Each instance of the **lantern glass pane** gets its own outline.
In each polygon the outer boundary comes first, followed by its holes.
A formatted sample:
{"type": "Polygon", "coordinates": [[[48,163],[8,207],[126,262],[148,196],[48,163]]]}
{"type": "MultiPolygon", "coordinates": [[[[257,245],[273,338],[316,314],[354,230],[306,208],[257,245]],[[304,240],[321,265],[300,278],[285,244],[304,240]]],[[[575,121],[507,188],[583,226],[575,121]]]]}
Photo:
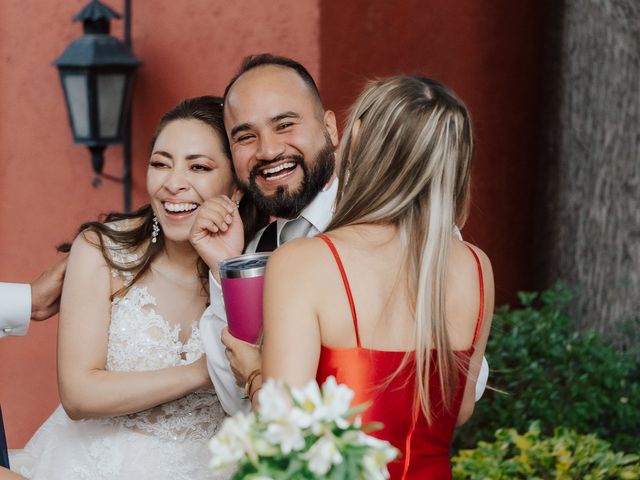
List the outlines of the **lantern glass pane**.
{"type": "Polygon", "coordinates": [[[87,80],[84,75],[72,75],[68,74],[63,77],[64,86],[67,96],[72,123],[73,130],[77,138],[88,138],[90,134],[88,101],[87,80]]]}
{"type": "Polygon", "coordinates": [[[123,72],[119,74],[99,74],[97,80],[97,84],[99,108],[99,136],[102,138],[113,138],[117,136],[119,132],[119,123],[122,117],[123,99],[125,94],[126,76],[123,72]]]}

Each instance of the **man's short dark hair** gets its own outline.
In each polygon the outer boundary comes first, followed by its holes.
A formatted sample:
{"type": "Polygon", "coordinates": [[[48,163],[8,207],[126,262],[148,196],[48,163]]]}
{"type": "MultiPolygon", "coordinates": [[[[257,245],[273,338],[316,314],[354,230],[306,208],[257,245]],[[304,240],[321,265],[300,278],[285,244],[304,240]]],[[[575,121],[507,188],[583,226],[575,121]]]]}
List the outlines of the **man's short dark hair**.
{"type": "Polygon", "coordinates": [[[224,92],[223,103],[226,103],[227,96],[230,89],[240,76],[249,71],[257,67],[273,65],[293,69],[307,85],[320,106],[322,108],[322,101],[319,90],[313,78],[306,68],[298,62],[287,57],[277,56],[268,53],[246,56],[238,72],[227,85],[224,92]]]}

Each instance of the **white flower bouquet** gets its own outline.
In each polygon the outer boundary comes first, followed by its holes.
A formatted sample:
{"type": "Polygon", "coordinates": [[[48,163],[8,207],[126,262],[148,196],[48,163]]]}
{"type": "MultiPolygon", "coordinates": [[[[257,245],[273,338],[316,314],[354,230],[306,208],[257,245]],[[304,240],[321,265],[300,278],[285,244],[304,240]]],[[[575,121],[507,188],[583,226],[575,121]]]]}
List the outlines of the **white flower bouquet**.
{"type": "Polygon", "coordinates": [[[388,478],[387,464],[398,455],[398,451],[387,442],[369,436],[364,432],[380,428],[379,424],[362,425],[359,416],[351,423],[350,418],[365,410],[365,406],[349,408],[354,392],[344,385],[338,385],[334,377],[329,377],[320,389],[314,380],[301,389],[288,388],[280,382],[270,380],[265,383],[259,393],[259,411],[246,414],[240,413],[225,420],[220,429],[210,442],[209,447],[213,455],[210,465],[214,470],[236,469],[232,479],[260,480],[361,479],[381,480],[388,478]]]}

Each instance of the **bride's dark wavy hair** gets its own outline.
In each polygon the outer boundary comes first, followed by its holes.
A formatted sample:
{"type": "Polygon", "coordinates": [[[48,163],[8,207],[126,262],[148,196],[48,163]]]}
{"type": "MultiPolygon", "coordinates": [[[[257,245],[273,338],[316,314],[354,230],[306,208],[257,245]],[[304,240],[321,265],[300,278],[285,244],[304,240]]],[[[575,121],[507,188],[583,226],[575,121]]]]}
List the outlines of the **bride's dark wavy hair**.
{"type": "MultiPolygon", "coordinates": [[[[128,213],[112,212],[101,216],[100,220],[83,223],[79,229],[79,233],[96,232],[99,243],[94,242],[100,249],[103,256],[109,267],[123,271],[135,273],[130,283],[112,294],[112,298],[125,294],[132,285],[142,277],[156,257],[164,248],[164,236],[160,233],[155,244],[149,241],[152,235],[154,211],[148,203],[136,211],[128,213]],[[146,244],[143,254],[137,260],[124,264],[115,263],[108,252],[114,248],[105,246],[104,237],[106,237],[122,251],[133,251],[146,244]],[[113,227],[112,223],[127,220],[141,220],[133,223],[134,227],[126,230],[119,230],[113,227]]],[[[223,110],[221,97],[202,96],[185,100],[163,115],[152,137],[150,145],[151,151],[161,131],[170,123],[176,120],[199,120],[213,128],[217,133],[229,162],[231,162],[231,153],[223,122],[223,110]]],[[[240,203],[239,212],[244,224],[245,245],[249,242],[261,228],[268,224],[268,215],[257,207],[248,195],[244,195],[240,203]]],[[[204,292],[208,292],[208,267],[202,259],[198,259],[198,270],[204,292]]],[[[58,247],[59,251],[68,252],[72,244],[66,243],[58,247]]]]}

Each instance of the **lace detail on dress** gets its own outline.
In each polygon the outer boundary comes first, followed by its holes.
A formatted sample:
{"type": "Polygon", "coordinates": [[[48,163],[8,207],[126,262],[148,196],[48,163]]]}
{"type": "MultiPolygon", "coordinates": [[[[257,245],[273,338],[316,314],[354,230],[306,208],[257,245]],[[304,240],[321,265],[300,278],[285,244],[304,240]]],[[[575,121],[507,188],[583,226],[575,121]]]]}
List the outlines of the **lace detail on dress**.
{"type": "MultiPolygon", "coordinates": [[[[207,467],[210,456],[206,443],[215,433],[225,416],[214,390],[210,388],[198,391],[181,398],[135,414],[113,417],[72,421],[60,405],[29,442],[23,451],[11,453],[11,465],[32,480],[200,480],[229,479],[230,473],[213,474],[207,467]]],[[[106,364],[106,369],[112,371],[147,371],[189,364],[204,355],[197,318],[192,324],[189,338],[183,343],[180,339],[180,325],[172,326],[159,312],[156,299],[145,285],[129,283],[135,273],[112,269],[112,275],[122,277],[130,288],[124,295],[112,301],[106,364]]],[[[103,237],[105,245],[115,264],[126,266],[139,257],[103,237]]],[[[122,229],[122,224],[113,224],[113,228],[122,229]]]]}
{"type": "MultiPolygon", "coordinates": [[[[145,287],[132,286],[124,297],[114,299],[112,303],[112,317],[109,332],[109,343],[106,369],[113,371],[147,371],[193,363],[204,353],[197,321],[193,325],[190,337],[184,344],[179,340],[180,326],[170,326],[162,316],[155,311],[156,301],[145,287]]],[[[98,421],[110,424],[117,424],[153,435],[173,440],[196,439],[205,440],[211,438],[225,416],[213,388],[192,393],[179,399],[148,410],[129,415],[88,421],[98,421]]]]}
{"type": "MultiPolygon", "coordinates": [[[[122,278],[124,287],[128,287],[131,283],[135,274],[133,271],[124,270],[134,265],[140,258],[140,254],[135,253],[116,243],[107,236],[102,236],[102,238],[104,245],[108,251],[110,259],[117,265],[121,266],[123,269],[113,268],[111,269],[111,273],[114,278],[119,276],[122,278]]],[[[125,230],[129,224],[129,222],[114,222],[109,224],[109,227],[114,230],[121,231],[125,230]]]]}
{"type": "Polygon", "coordinates": [[[11,463],[14,470],[33,480],[213,480],[230,478],[231,472],[216,475],[207,468],[210,457],[206,440],[193,440],[175,441],[129,428],[124,428],[122,424],[109,425],[95,421],[71,421],[60,406],[38,431],[23,451],[10,451],[11,463]]]}
{"type": "Polygon", "coordinates": [[[83,462],[73,462],[71,465],[71,470],[79,479],[90,480],[99,475],[99,478],[115,478],[122,469],[124,454],[121,444],[110,437],[98,439],[89,443],[86,448],[87,456],[96,463],[89,465],[83,462]]]}
{"type": "Polygon", "coordinates": [[[188,396],[145,411],[125,416],[102,419],[106,423],[112,425],[118,424],[124,427],[169,440],[177,441],[194,440],[207,441],[215,434],[225,416],[212,389],[208,389],[192,393],[188,396]]]}
{"type": "Polygon", "coordinates": [[[171,326],[155,310],[156,300],[148,291],[147,287],[137,285],[130,288],[125,296],[112,300],[112,316],[109,331],[109,345],[107,357],[107,369],[114,371],[147,371],[192,363],[203,353],[197,322],[192,326],[192,334],[184,345],[179,339],[180,325],[171,326]]]}

